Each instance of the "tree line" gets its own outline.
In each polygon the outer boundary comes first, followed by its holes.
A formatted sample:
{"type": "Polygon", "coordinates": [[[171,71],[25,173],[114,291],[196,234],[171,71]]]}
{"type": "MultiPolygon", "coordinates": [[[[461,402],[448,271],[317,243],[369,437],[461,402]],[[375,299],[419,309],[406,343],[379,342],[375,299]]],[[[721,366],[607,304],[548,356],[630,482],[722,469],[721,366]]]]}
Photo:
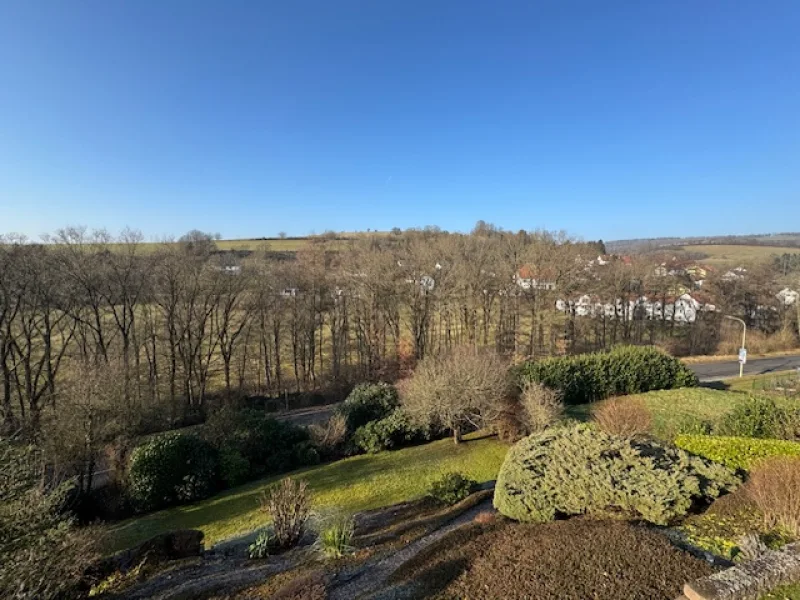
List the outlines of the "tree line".
{"type": "Polygon", "coordinates": [[[270,396],[342,388],[363,380],[391,379],[408,371],[420,358],[461,346],[494,347],[500,355],[524,360],[610,347],[622,343],[679,345],[684,353],[707,352],[719,337],[720,313],[740,315],[767,331],[787,324],[773,297],[779,265],[750,266],[745,277],[726,281],[722,273],[709,274],[701,293],[716,311],[699,311],[696,321],[684,324],[638,310],[633,300],[646,296],[670,304],[693,285],[687,274],[656,273],[665,256],[599,257],[603,243],[578,241],[555,232],[506,232],[481,222],[471,234],[451,234],[433,228],[362,236],[342,242],[319,236],[289,260],[264,248],[246,253],[217,251],[217,236],[194,231],[172,243],[144,244],[141,234],[127,229],[117,236],[81,228],[64,228],[37,244],[7,236],[0,245],[0,418],[5,432],[39,432],[45,419],[81,405],[90,415],[99,410],[87,398],[109,403],[126,427],[155,427],[185,421],[190,415],[202,415],[210,398],[230,399],[246,395],[270,396]],[[559,310],[556,301],[585,295],[614,309],[583,319],[569,302],[559,310]],[[95,392],[86,392],[87,381],[96,381],[95,392]]]}

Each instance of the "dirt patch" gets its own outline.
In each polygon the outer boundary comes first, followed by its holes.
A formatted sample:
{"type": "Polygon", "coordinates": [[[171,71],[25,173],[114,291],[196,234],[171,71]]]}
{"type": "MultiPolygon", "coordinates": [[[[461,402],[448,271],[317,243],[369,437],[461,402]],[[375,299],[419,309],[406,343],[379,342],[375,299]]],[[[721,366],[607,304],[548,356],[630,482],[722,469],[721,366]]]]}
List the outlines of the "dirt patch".
{"type": "Polygon", "coordinates": [[[455,532],[402,567],[394,577],[406,580],[414,589],[416,598],[524,599],[550,600],[585,599],[671,600],[679,595],[685,582],[713,573],[711,565],[672,546],[666,538],[651,529],[622,522],[573,519],[541,525],[520,524],[503,520],[487,525],[476,524],[455,532]]]}

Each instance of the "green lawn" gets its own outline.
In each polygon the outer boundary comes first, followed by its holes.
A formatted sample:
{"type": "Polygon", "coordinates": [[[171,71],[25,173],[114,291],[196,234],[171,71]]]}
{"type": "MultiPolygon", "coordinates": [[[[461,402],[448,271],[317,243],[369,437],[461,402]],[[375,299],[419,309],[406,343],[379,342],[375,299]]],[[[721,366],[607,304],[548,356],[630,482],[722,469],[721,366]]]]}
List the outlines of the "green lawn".
{"type": "MultiPolygon", "coordinates": [[[[494,437],[480,437],[473,435],[457,446],[449,439],[436,441],[425,445],[371,455],[362,455],[297,471],[290,475],[306,480],[314,494],[314,507],[336,507],[353,512],[385,506],[424,496],[430,482],[445,472],[458,471],[480,482],[494,480],[509,447],[494,437]]],[[[272,477],[238,487],[199,503],[168,509],[121,522],[109,529],[110,550],[114,551],[133,546],[158,533],[181,528],[202,529],[205,533],[207,546],[228,538],[251,531],[265,525],[265,516],[259,511],[259,500],[262,490],[282,477],[272,477]]]]}
{"type": "MultiPolygon", "coordinates": [[[[656,391],[630,396],[630,398],[641,398],[651,413],[653,420],[652,430],[655,435],[663,439],[672,440],[688,420],[700,420],[714,422],[736,405],[749,397],[747,393],[698,387],[656,391]]],[[[567,412],[576,419],[587,420],[591,415],[591,410],[597,406],[588,404],[571,407],[567,412]]],[[[780,404],[797,406],[797,400],[775,396],[775,401],[780,404]]]]}
{"type": "Polygon", "coordinates": [[[800,600],[800,583],[793,584],[782,586],[763,596],[760,600],[800,600]]]}

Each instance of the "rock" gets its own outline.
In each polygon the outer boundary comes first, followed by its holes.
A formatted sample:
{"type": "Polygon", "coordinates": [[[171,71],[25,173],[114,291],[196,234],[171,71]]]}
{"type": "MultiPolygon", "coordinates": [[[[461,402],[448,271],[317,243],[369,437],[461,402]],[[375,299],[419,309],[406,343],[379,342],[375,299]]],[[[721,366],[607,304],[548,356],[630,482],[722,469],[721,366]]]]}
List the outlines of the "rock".
{"type": "Polygon", "coordinates": [[[744,562],[723,571],[684,585],[683,593],[689,600],[757,600],[766,592],[782,584],[800,579],[800,542],[786,546],[782,550],[768,552],[752,560],[744,562]]]}

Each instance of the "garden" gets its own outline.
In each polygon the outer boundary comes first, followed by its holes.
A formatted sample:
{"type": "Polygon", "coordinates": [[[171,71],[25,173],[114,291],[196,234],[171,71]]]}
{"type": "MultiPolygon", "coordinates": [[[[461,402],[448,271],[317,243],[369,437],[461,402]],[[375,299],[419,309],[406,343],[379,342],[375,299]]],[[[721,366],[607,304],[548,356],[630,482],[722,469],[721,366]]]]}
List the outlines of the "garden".
{"type": "Polygon", "coordinates": [[[132,515],[107,527],[106,559],[95,577],[93,595],[111,598],[321,599],[354,598],[678,598],[686,585],[701,589],[721,585],[741,570],[748,571],[748,597],[800,598],[800,401],[783,375],[780,385],[760,384],[757,389],[730,391],[699,388],[693,374],[677,360],[650,348],[620,348],[609,353],[550,359],[509,368],[496,357],[467,350],[422,361],[411,378],[396,386],[369,383],[356,387],[328,422],[303,430],[248,410],[227,410],[213,416],[201,429],[152,437],[131,451],[125,470],[125,500],[132,515]],[[766,572],[761,584],[752,573],[755,564],[766,572]],[[186,530],[198,530],[187,551],[186,530]]]}

